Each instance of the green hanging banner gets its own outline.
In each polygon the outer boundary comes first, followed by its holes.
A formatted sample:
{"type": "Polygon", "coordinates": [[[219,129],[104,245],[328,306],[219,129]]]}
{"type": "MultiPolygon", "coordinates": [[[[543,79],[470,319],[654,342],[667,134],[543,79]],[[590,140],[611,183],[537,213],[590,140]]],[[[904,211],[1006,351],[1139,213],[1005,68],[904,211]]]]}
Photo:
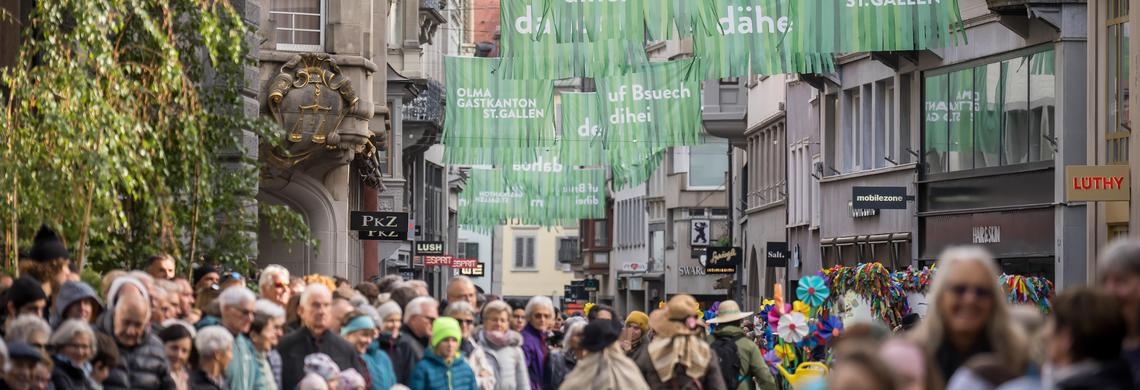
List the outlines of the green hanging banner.
{"type": "MultiPolygon", "coordinates": [[[[698,71],[695,61],[690,59],[648,65],[637,72],[597,80],[599,101],[608,160],[615,170],[652,171],[657,165],[645,165],[659,160],[652,157],[669,147],[696,144],[703,133],[700,97],[700,83],[691,73],[698,71]]],[[[615,186],[628,184],[615,175],[615,186]]],[[[619,177],[639,176],[624,174],[619,177]]]]}
{"type": "Polygon", "coordinates": [[[560,147],[562,160],[568,164],[584,166],[593,166],[604,165],[606,161],[604,145],[604,117],[601,113],[597,93],[562,92],[559,97],[560,101],[560,147]]]}
{"type": "Polygon", "coordinates": [[[703,69],[701,73],[705,79],[715,79],[748,76],[752,74],[766,75],[788,73],[823,73],[835,71],[831,53],[811,52],[795,39],[800,31],[792,27],[792,10],[789,4],[794,0],[714,0],[695,10],[694,55],[698,58],[703,69]]]}
{"type": "MultiPolygon", "coordinates": [[[[805,53],[844,53],[878,51],[898,51],[921,50],[952,45],[965,36],[961,32],[961,19],[958,0],[837,0],[833,1],[792,1],[788,2],[789,32],[785,41],[791,44],[795,51],[805,53]]],[[[738,34],[749,34],[740,31],[747,22],[759,26],[768,22],[756,7],[753,11],[739,10],[730,14],[728,8],[724,8],[724,14],[720,15],[736,22],[725,27],[735,28],[738,34]]]]}
{"type": "Polygon", "coordinates": [[[466,164],[484,164],[499,161],[517,161],[518,156],[512,155],[520,151],[550,144],[554,141],[553,114],[553,84],[548,80],[506,80],[497,76],[492,70],[497,60],[486,58],[464,57],[446,57],[444,61],[447,90],[443,142],[446,146],[446,158],[449,163],[466,164]]]}
{"type": "Polygon", "coordinates": [[[569,168],[559,172],[545,172],[527,171],[514,173],[515,179],[510,181],[504,178],[505,169],[475,169],[470,171],[467,187],[460,195],[459,223],[469,229],[485,231],[506,220],[522,224],[550,227],[574,223],[579,219],[605,218],[605,171],[598,169],[582,170],[569,168]]]}

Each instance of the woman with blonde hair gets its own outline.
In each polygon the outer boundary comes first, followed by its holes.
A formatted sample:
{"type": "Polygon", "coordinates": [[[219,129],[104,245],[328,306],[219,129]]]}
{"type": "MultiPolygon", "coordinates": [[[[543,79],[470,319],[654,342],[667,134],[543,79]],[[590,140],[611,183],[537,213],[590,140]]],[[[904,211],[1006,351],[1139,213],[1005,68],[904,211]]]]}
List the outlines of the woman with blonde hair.
{"type": "Polygon", "coordinates": [[[924,346],[928,354],[933,357],[941,375],[941,380],[944,384],[961,365],[975,355],[990,353],[995,355],[1018,375],[1023,374],[1028,366],[1026,343],[1022,332],[1011,320],[1009,305],[998,280],[1000,274],[996,262],[988,251],[976,246],[949,247],[939,256],[937,272],[928,295],[929,309],[926,317],[910,336],[914,341],[924,346]]]}

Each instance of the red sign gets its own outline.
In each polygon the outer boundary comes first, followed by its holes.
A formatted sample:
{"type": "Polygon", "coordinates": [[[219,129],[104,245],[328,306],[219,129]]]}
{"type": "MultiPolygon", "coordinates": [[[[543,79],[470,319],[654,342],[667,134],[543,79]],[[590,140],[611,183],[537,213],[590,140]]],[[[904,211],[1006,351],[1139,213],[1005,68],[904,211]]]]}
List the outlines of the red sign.
{"type": "Polygon", "coordinates": [[[451,264],[451,268],[464,269],[475,269],[479,267],[478,259],[470,258],[458,258],[456,259],[452,259],[451,264]]]}
{"type": "Polygon", "coordinates": [[[452,263],[452,256],[424,256],[424,266],[439,266],[450,267],[452,263]]]}

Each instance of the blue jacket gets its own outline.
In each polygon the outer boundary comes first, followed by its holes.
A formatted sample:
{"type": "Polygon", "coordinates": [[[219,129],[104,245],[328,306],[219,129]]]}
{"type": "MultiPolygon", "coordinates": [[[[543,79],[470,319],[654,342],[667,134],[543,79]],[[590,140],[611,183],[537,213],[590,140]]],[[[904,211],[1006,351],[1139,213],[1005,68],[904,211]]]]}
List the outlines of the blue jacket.
{"type": "Polygon", "coordinates": [[[388,390],[397,383],[392,363],[387,353],[380,348],[378,342],[374,341],[362,356],[371,376],[373,387],[376,390],[388,390]]]}
{"type": "Polygon", "coordinates": [[[473,370],[461,356],[454,357],[450,365],[429,349],[424,352],[424,357],[415,367],[410,379],[409,387],[413,390],[478,390],[476,378],[473,370]]]}

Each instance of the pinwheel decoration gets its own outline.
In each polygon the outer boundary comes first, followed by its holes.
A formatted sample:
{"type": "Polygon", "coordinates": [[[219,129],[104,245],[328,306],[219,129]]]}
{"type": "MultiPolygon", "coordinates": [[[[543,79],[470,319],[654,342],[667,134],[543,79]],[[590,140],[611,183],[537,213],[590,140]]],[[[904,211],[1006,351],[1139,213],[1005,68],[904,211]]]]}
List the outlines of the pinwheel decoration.
{"type": "Polygon", "coordinates": [[[780,317],[777,328],[777,333],[783,341],[793,343],[799,343],[809,333],[809,328],[805,317],[802,313],[793,311],[780,317]]]}
{"type": "Polygon", "coordinates": [[[830,294],[830,290],[825,281],[820,276],[812,275],[801,278],[797,291],[797,297],[809,305],[814,308],[822,306],[830,294]]]}
{"type": "Polygon", "coordinates": [[[832,338],[837,336],[843,331],[843,321],[837,316],[832,316],[820,321],[817,331],[815,335],[820,344],[824,344],[832,338]]]}

